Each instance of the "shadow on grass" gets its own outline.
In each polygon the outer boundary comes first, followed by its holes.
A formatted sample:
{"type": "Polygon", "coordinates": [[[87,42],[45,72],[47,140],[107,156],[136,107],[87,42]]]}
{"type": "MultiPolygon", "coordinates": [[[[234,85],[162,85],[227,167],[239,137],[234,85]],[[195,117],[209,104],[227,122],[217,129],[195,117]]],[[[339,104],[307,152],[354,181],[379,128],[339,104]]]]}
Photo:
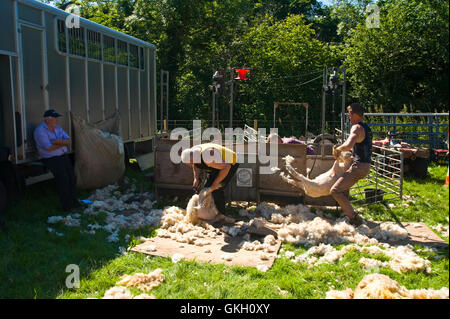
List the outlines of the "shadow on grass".
{"type": "MultiPolygon", "coordinates": [[[[110,234],[105,231],[98,231],[94,234],[83,233],[82,231],[87,229],[85,223],[85,217],[81,218],[81,227],[68,227],[61,223],[53,224],[46,223],[49,216],[65,216],[69,215],[61,210],[54,180],[43,182],[29,186],[25,189],[20,202],[14,205],[7,210],[4,216],[8,230],[0,233],[0,250],[2,254],[0,261],[0,298],[55,298],[66,289],[66,279],[72,272],[66,272],[66,266],[73,264],[78,265],[80,270],[80,280],[87,277],[93,272],[119,256],[119,246],[128,247],[123,238],[125,233],[132,234],[132,231],[122,231],[119,242],[113,243],[107,242],[106,237],[110,234]]],[[[84,199],[89,196],[89,192],[82,190],[78,190],[79,199],[84,199]]],[[[143,231],[139,230],[133,233],[143,231]]]]}

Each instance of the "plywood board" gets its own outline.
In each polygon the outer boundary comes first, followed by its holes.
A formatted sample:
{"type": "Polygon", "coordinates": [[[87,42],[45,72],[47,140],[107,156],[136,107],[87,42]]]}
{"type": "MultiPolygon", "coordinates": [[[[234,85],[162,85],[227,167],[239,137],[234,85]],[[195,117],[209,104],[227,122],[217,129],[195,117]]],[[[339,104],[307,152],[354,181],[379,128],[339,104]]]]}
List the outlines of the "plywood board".
{"type": "MultiPolygon", "coordinates": [[[[448,248],[448,244],[436,234],[425,224],[421,222],[402,222],[401,224],[408,232],[409,238],[405,240],[392,242],[388,242],[389,244],[396,245],[405,245],[409,244],[413,245],[418,244],[424,246],[444,247],[447,246],[448,248]]],[[[371,228],[375,227],[381,224],[397,224],[394,222],[368,222],[368,226],[371,228]]]]}
{"type": "Polygon", "coordinates": [[[202,247],[190,244],[177,242],[169,238],[154,237],[143,243],[134,247],[130,250],[137,252],[157,256],[170,258],[176,253],[184,255],[184,260],[194,260],[214,264],[224,264],[230,266],[241,266],[256,267],[262,265],[270,268],[273,264],[281,244],[281,240],[277,240],[274,253],[267,254],[270,258],[267,260],[260,260],[258,252],[245,250],[238,247],[239,243],[243,240],[242,236],[231,237],[220,236],[216,238],[208,238],[212,243],[202,247]],[[223,255],[230,255],[233,260],[227,261],[222,258],[223,255]],[[150,246],[155,246],[157,251],[151,251],[150,246]],[[212,252],[205,252],[209,250],[212,252]]]}

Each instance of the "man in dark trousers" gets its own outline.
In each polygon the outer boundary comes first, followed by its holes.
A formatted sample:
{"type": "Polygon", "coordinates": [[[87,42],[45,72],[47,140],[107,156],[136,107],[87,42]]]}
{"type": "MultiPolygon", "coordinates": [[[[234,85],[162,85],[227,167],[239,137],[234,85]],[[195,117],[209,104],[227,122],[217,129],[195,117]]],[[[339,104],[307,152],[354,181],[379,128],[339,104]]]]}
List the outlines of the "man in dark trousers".
{"type": "Polygon", "coordinates": [[[34,133],[34,137],[37,149],[45,165],[53,174],[55,178],[58,193],[61,205],[64,211],[69,211],[82,207],[76,196],[76,178],[72,164],[68,155],[68,147],[70,144],[70,136],[58,125],[60,114],[53,109],[49,109],[44,114],[44,122],[35,129],[34,133]]]}
{"type": "Polygon", "coordinates": [[[331,194],[340,206],[352,225],[358,226],[365,222],[355,211],[348,198],[349,189],[359,180],[366,177],[370,173],[372,150],[372,132],[368,125],[363,121],[364,113],[363,107],[358,103],[353,103],[347,107],[349,120],[352,125],[349,137],[343,144],[333,150],[334,157],[338,158],[341,152],[352,150],[354,159],[351,166],[335,183],[331,189],[331,194]]]}
{"type": "Polygon", "coordinates": [[[9,206],[14,203],[18,201],[19,197],[19,188],[17,182],[15,170],[13,165],[10,160],[10,152],[9,148],[5,147],[0,147],[0,228],[2,231],[6,231],[6,225],[3,214],[4,214],[9,206]]]}
{"type": "Polygon", "coordinates": [[[5,210],[6,210],[7,198],[7,191],[2,181],[0,179],[0,230],[5,231],[6,231],[6,224],[2,216],[5,210]]]}

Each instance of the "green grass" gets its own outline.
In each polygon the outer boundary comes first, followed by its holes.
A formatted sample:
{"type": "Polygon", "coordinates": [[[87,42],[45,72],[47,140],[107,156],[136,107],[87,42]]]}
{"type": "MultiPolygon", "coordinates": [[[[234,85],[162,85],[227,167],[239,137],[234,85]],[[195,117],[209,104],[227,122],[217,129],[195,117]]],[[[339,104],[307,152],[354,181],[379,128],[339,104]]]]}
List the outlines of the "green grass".
{"type": "MultiPolygon", "coordinates": [[[[8,210],[5,217],[9,231],[0,235],[0,298],[101,298],[106,290],[114,286],[122,275],[138,272],[146,273],[161,267],[166,280],[150,293],[160,298],[323,298],[332,285],[336,289],[354,288],[369,271],[363,269],[358,263],[359,258],[370,256],[360,252],[350,252],[340,261],[334,264],[323,264],[310,269],[303,263],[294,263],[285,257],[278,258],[271,269],[264,273],[250,267],[232,267],[189,261],[181,261],[174,265],[169,258],[154,257],[132,252],[124,254],[119,253],[119,247],[130,247],[137,243],[136,238],[141,235],[148,237],[154,235],[154,229],[148,227],[133,231],[121,230],[119,243],[109,243],[104,239],[110,234],[99,231],[94,235],[81,234],[78,227],[70,228],[63,225],[47,224],[47,218],[56,215],[64,215],[60,210],[54,182],[47,181],[28,188],[21,202],[8,210]],[[68,275],[65,270],[68,264],[80,265],[81,288],[67,288],[65,282],[68,275]],[[47,231],[48,226],[65,235],[61,237],[47,231]],[[289,292],[285,295],[280,294],[276,287],[289,292]],[[133,238],[127,242],[124,238],[127,233],[133,238]]],[[[380,204],[360,208],[365,218],[387,221],[422,221],[429,225],[448,224],[449,204],[449,190],[443,186],[448,167],[431,165],[428,178],[419,180],[406,176],[404,183],[404,193],[418,200],[403,207],[398,200],[396,208],[390,209],[380,204]]],[[[432,273],[410,273],[400,274],[385,268],[378,270],[410,289],[449,287],[448,248],[437,252],[419,252],[420,256],[428,258],[432,263],[432,273]]],[[[141,172],[134,168],[127,168],[126,175],[134,179],[139,189],[142,184],[146,191],[152,186],[144,176],[152,170],[141,172]]],[[[106,216],[101,214],[96,216],[82,216],[82,227],[95,221],[100,223],[106,216]]],[[[307,247],[285,243],[282,249],[292,251],[297,255],[306,251],[307,247]]],[[[158,203],[158,207],[175,204],[182,206],[186,202],[172,202],[158,203]]],[[[79,198],[87,198],[90,193],[80,190],[79,198]]],[[[142,293],[133,287],[132,293],[136,295],[142,293]]],[[[376,256],[380,260],[386,260],[385,256],[376,256]]]]}

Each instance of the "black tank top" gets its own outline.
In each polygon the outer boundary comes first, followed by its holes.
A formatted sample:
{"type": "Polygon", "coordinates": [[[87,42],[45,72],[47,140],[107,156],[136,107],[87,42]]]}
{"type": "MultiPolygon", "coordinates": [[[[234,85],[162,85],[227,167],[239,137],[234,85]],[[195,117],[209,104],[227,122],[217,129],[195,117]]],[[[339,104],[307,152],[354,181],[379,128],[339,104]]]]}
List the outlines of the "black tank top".
{"type": "Polygon", "coordinates": [[[364,128],[365,132],[365,139],[360,143],[356,143],[353,148],[353,154],[355,162],[371,163],[372,147],[372,132],[368,125],[367,124],[362,122],[358,122],[358,124],[362,126],[364,128]]]}

